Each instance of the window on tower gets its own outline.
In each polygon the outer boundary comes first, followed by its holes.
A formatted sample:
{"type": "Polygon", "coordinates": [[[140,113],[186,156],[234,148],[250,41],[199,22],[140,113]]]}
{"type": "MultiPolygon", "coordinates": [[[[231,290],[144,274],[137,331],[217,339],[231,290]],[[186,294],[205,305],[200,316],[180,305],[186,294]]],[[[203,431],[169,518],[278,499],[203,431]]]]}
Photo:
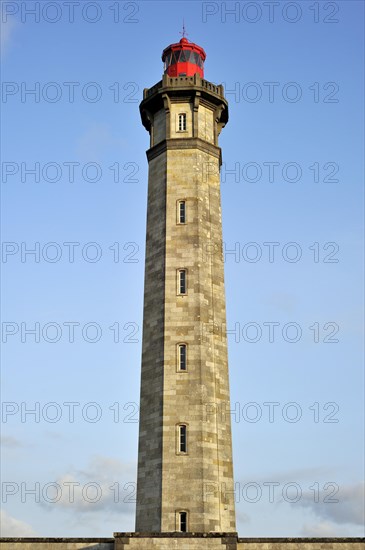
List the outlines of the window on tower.
{"type": "Polygon", "coordinates": [[[178,355],[177,359],[178,363],[178,370],[181,371],[187,371],[187,345],[185,344],[178,344],[178,355]]]}
{"type": "Polygon", "coordinates": [[[180,113],[178,116],[178,131],[182,132],[187,130],[186,117],[186,113],[180,113]]]}
{"type": "Polygon", "coordinates": [[[192,52],[191,55],[191,62],[197,65],[199,65],[199,57],[200,57],[197,52],[192,52]]]}
{"type": "Polygon", "coordinates": [[[179,439],[178,444],[178,449],[179,453],[187,453],[187,426],[184,424],[180,424],[182,425],[179,425],[178,435],[179,439]]]}
{"type": "Polygon", "coordinates": [[[188,515],[186,511],[180,511],[178,514],[178,530],[182,532],[187,532],[188,527],[187,522],[187,517],[188,515]]]}
{"type": "Polygon", "coordinates": [[[172,53],[170,53],[166,56],[164,66],[164,67],[165,72],[170,65],[171,65],[171,61],[172,53]]]}
{"type": "Polygon", "coordinates": [[[178,201],[177,220],[179,224],[185,224],[186,222],[186,201],[182,200],[180,201],[178,201]]]}
{"type": "Polygon", "coordinates": [[[185,269],[181,269],[179,270],[178,271],[178,294],[183,295],[187,294],[187,274],[185,269]]]}
{"type": "Polygon", "coordinates": [[[173,52],[171,59],[171,63],[170,64],[172,65],[177,63],[178,62],[179,52],[173,52]]]}
{"type": "Polygon", "coordinates": [[[179,62],[184,62],[188,61],[188,52],[187,52],[183,50],[182,50],[180,55],[179,62]]]}

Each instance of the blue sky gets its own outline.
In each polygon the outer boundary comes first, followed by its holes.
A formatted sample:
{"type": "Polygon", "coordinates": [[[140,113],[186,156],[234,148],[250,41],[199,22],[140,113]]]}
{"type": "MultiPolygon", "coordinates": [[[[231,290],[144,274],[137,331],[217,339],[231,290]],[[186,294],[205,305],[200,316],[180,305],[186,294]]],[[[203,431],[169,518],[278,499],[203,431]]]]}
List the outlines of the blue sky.
{"type": "Polygon", "coordinates": [[[364,458],[363,417],[363,86],[363,2],[328,2],[116,2],[75,2],[73,18],[66,2],[2,2],[2,132],[2,308],[2,421],[3,455],[2,516],[5,536],[111,536],[114,531],[133,531],[137,449],[147,181],[148,136],[140,121],[138,108],[143,89],[159,82],[162,72],[161,51],[169,44],[179,40],[183,17],[190,39],[206,49],[205,78],[225,85],[231,117],[219,140],[224,154],[221,183],[229,354],[237,525],[240,536],[363,536],[361,512],[364,458]]]}

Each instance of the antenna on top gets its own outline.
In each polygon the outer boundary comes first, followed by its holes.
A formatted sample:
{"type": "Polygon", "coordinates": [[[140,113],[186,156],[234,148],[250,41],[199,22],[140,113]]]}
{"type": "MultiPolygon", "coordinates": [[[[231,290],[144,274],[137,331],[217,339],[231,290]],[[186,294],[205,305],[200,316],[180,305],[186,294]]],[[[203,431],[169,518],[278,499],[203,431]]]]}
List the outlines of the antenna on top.
{"type": "Polygon", "coordinates": [[[181,34],[183,38],[189,34],[187,33],[186,32],[184,20],[183,18],[183,23],[182,32],[178,33],[181,34]]]}

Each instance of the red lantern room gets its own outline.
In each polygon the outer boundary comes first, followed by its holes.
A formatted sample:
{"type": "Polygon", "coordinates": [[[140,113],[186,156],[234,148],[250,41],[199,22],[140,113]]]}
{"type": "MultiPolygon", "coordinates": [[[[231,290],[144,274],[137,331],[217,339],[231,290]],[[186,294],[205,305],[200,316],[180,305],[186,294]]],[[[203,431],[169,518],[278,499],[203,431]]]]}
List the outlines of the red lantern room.
{"type": "Polygon", "coordinates": [[[204,62],[206,58],[206,54],[203,48],[189,41],[184,36],[179,43],[172,44],[163,50],[162,59],[164,63],[164,73],[172,77],[183,76],[193,76],[196,72],[204,79],[204,62]]]}

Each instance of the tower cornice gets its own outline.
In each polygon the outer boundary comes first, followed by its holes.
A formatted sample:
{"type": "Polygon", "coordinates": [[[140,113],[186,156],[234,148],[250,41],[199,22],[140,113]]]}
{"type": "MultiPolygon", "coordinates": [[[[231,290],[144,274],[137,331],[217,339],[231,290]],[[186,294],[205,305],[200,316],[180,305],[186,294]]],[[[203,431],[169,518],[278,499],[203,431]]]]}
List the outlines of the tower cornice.
{"type": "Polygon", "coordinates": [[[150,161],[164,152],[168,150],[185,149],[197,149],[204,152],[212,155],[219,159],[221,166],[221,148],[217,146],[207,142],[205,140],[195,137],[192,138],[168,139],[163,140],[156,145],[147,150],[146,154],[149,162],[150,161]]]}
{"type": "Polygon", "coordinates": [[[151,132],[151,114],[152,114],[163,108],[168,109],[171,101],[176,102],[193,99],[194,110],[197,110],[200,104],[208,106],[214,110],[215,114],[215,119],[219,127],[219,131],[223,128],[228,121],[228,103],[224,96],[224,90],[223,86],[214,84],[202,78],[197,72],[194,76],[186,77],[182,76],[176,77],[171,77],[165,74],[163,79],[150,88],[144,89],[143,95],[143,99],[140,105],[140,111],[143,124],[147,131],[151,132]]]}

